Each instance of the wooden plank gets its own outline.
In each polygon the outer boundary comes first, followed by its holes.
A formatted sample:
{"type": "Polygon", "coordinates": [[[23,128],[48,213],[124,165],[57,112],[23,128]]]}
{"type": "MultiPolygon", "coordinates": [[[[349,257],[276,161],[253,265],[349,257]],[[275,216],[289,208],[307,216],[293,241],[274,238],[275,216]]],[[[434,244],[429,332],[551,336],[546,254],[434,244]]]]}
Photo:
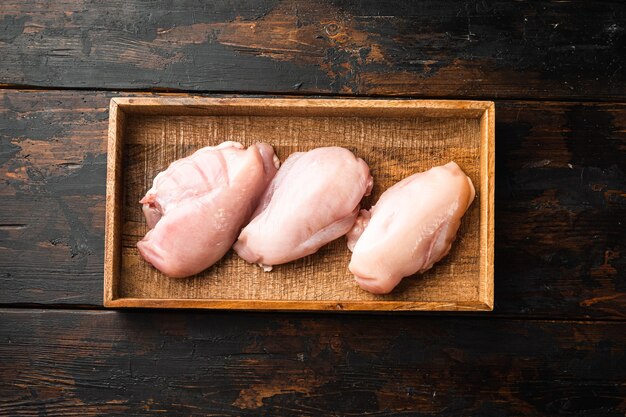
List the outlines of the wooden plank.
{"type": "Polygon", "coordinates": [[[498,115],[496,130],[496,265],[495,270],[496,308],[523,314],[566,317],[626,316],[626,179],[626,106],[622,104],[601,105],[590,103],[508,103],[496,104],[498,115]]]}
{"type": "Polygon", "coordinates": [[[406,415],[504,415],[529,416],[547,415],[622,416],[626,410],[626,322],[563,322],[477,318],[343,315],[339,316],[286,315],[274,316],[247,313],[109,312],[0,309],[0,367],[0,415],[78,416],[99,415],[203,415],[238,416],[273,415],[288,416],[353,415],[364,413],[379,416],[406,415]]]}
{"type": "Polygon", "coordinates": [[[122,163],[123,159],[123,140],[126,117],[125,113],[120,110],[116,101],[112,98],[109,108],[109,126],[107,140],[107,163],[105,216],[104,279],[104,302],[118,298],[118,284],[114,278],[119,275],[121,268],[121,257],[116,255],[122,252],[122,237],[118,232],[121,228],[122,223],[121,210],[123,194],[123,185],[122,181],[123,171],[122,163]]]}
{"type": "Polygon", "coordinates": [[[106,171],[106,131],[109,99],[97,94],[3,91],[0,98],[0,238],[0,296],[3,302],[51,302],[56,303],[101,304],[102,293],[103,253],[105,177],[106,171]]]}
{"type": "MultiPolygon", "coordinates": [[[[527,317],[626,318],[626,155],[626,104],[528,102],[496,102],[498,117],[496,127],[495,314],[527,317]]],[[[48,92],[2,91],[0,95],[0,198],[0,303],[85,304],[102,305],[102,294],[107,121],[109,98],[119,93],[48,92]]]]}
{"type": "Polygon", "coordinates": [[[174,7],[169,1],[147,2],[119,0],[92,3],[85,0],[62,0],[44,4],[35,0],[4,0],[0,6],[0,82],[6,85],[124,89],[173,89],[185,91],[410,95],[491,99],[499,97],[545,99],[624,99],[626,95],[626,52],[626,3],[619,1],[585,1],[489,2],[475,0],[467,2],[429,0],[420,2],[313,2],[285,0],[210,2],[178,1],[174,7]]]}
{"type": "Polygon", "coordinates": [[[270,310],[288,312],[338,311],[365,312],[385,312],[394,311],[398,312],[415,311],[440,311],[483,312],[492,310],[492,305],[481,300],[423,301],[395,301],[386,299],[373,301],[366,294],[363,300],[300,300],[260,299],[190,298],[171,298],[125,297],[112,300],[104,300],[104,306],[112,308],[152,308],[185,309],[243,310],[254,311],[265,311],[270,310]]]}
{"type": "Polygon", "coordinates": [[[143,306],[211,308],[305,310],[491,310],[493,296],[493,262],[490,258],[493,248],[493,200],[493,165],[494,132],[483,118],[489,111],[493,119],[494,106],[492,102],[436,100],[277,99],[256,98],[113,98],[109,141],[108,192],[105,268],[105,306],[143,306]],[[360,289],[347,269],[351,254],[342,238],[313,255],[276,267],[269,274],[231,252],[211,268],[187,279],[170,279],[142,259],[136,244],[148,231],[139,200],[151,186],[156,175],[175,161],[203,147],[223,143],[226,131],[229,139],[249,146],[260,140],[270,143],[283,162],[290,154],[325,146],[344,146],[366,161],[374,178],[372,194],[363,200],[363,207],[371,207],[386,189],[410,175],[455,161],[472,180],[478,197],[465,215],[453,249],[447,257],[417,279],[407,278],[391,293],[383,296],[371,294],[360,289]],[[120,115],[124,116],[127,122],[120,126],[120,115]]]}

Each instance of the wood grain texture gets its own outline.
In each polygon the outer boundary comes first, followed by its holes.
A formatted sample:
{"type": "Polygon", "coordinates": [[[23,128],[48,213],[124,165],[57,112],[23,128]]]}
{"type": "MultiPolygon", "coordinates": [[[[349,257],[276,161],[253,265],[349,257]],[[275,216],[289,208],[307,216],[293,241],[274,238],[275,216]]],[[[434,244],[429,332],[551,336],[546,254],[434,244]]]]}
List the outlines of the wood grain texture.
{"type": "Polygon", "coordinates": [[[0,307],[22,307],[0,310],[0,416],[170,415],[275,416],[371,415],[376,416],[532,416],[551,415],[609,417],[626,415],[626,99],[626,4],[622,1],[429,0],[393,2],[340,0],[178,1],[0,0],[0,307]],[[497,100],[495,310],[486,317],[452,317],[448,314],[256,314],[239,312],[107,311],[29,309],[29,304],[72,308],[101,306],[103,286],[107,118],[110,97],[128,93],[85,91],[91,89],[270,94],[376,96],[497,100]],[[32,85],[41,91],[20,91],[32,85]]]}
{"type": "Polygon", "coordinates": [[[486,189],[494,174],[493,159],[494,140],[490,122],[482,120],[488,110],[493,119],[493,103],[460,101],[369,100],[237,99],[113,98],[110,126],[110,154],[115,152],[117,163],[110,161],[108,173],[107,225],[105,305],[141,307],[144,298],[147,306],[184,308],[190,305],[197,308],[380,310],[490,310],[493,303],[493,246],[487,246],[493,239],[493,189],[486,189]],[[241,142],[245,147],[259,141],[270,143],[283,162],[290,154],[325,146],[344,146],[365,160],[374,178],[373,194],[362,201],[362,207],[371,207],[385,190],[411,174],[455,160],[473,182],[478,197],[465,215],[454,246],[449,255],[425,274],[405,279],[392,293],[382,296],[367,293],[357,286],[347,268],[351,256],[344,239],[338,239],[311,256],[275,267],[270,274],[244,261],[231,251],[215,265],[190,279],[169,279],[143,260],[135,245],[148,231],[139,201],[151,187],[154,177],[173,162],[206,146],[215,146],[226,140],[241,142]],[[127,120],[120,125],[119,113],[127,120]]]}
{"type": "Polygon", "coordinates": [[[122,251],[122,235],[118,233],[121,229],[123,220],[120,208],[123,197],[123,149],[122,140],[126,123],[126,114],[118,109],[118,105],[115,100],[111,100],[109,108],[109,127],[107,141],[107,155],[106,200],[105,207],[106,211],[105,226],[104,277],[104,296],[105,303],[118,297],[117,285],[114,278],[120,271],[122,258],[118,256],[122,251]]]}
{"type": "Polygon", "coordinates": [[[280,416],[373,415],[377,416],[420,415],[454,416],[463,415],[488,416],[510,415],[521,416],[565,415],[608,417],[625,415],[626,409],[626,323],[526,321],[503,319],[348,315],[334,316],[245,314],[241,313],[121,312],[25,310],[1,310],[0,333],[0,416],[28,416],[153,415],[280,416]]]}
{"type": "Polygon", "coordinates": [[[403,95],[489,99],[501,97],[544,99],[566,98],[623,100],[626,96],[626,5],[621,1],[540,1],[530,2],[473,0],[463,2],[438,0],[397,2],[327,0],[316,2],[285,0],[196,2],[192,0],[147,2],[120,0],[93,3],[86,0],[64,0],[46,3],[36,1],[6,0],[0,4],[0,84],[29,86],[125,89],[171,89],[191,91],[288,93],[292,92],[403,95]]]}
{"type": "MultiPolygon", "coordinates": [[[[495,314],[521,317],[626,318],[626,165],[626,107],[622,104],[500,101],[496,103],[498,121],[495,128],[498,144],[496,159],[495,276],[495,314]]],[[[104,237],[107,118],[110,98],[119,93],[2,91],[0,95],[0,227],[0,303],[80,304],[101,305],[104,237]]]]}

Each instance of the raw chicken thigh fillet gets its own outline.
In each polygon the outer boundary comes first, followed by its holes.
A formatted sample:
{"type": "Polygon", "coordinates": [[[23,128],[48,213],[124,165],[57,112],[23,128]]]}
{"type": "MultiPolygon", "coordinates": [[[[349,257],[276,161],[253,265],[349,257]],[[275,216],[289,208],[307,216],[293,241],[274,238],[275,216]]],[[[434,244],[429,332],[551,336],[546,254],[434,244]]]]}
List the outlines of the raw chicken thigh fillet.
{"type": "Polygon", "coordinates": [[[267,186],[277,172],[278,160],[271,146],[264,143],[255,144],[246,149],[238,142],[225,142],[217,146],[202,148],[190,156],[174,162],[165,170],[155,177],[151,188],[140,202],[150,230],[137,246],[142,257],[166,275],[172,277],[184,277],[196,274],[217,262],[230,248],[243,226],[249,219],[267,186]]]}
{"type": "Polygon", "coordinates": [[[407,177],[384,192],[376,204],[370,211],[362,210],[360,215],[348,236],[348,246],[353,252],[349,267],[362,289],[377,294],[389,293],[404,277],[430,269],[434,263],[447,255],[456,236],[462,217],[475,198],[475,190],[473,184],[455,162],[450,163],[407,177]]]}
{"type": "Polygon", "coordinates": [[[358,214],[360,200],[371,191],[373,181],[366,163],[347,149],[339,147],[327,147],[315,149],[305,153],[300,152],[292,154],[285,162],[263,196],[251,222],[243,229],[234,248],[243,259],[251,263],[257,263],[269,271],[272,265],[282,264],[315,253],[321,246],[346,234],[351,228],[358,214]]]}

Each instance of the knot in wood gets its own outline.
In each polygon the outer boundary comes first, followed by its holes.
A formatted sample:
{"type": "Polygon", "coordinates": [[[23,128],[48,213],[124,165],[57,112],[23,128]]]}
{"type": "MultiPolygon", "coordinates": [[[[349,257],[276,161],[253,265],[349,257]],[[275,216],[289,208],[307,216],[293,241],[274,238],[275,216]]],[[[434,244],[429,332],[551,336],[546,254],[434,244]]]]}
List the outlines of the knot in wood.
{"type": "Polygon", "coordinates": [[[325,26],[325,32],[330,36],[334,36],[338,34],[339,32],[339,25],[338,25],[335,23],[330,23],[325,26]]]}

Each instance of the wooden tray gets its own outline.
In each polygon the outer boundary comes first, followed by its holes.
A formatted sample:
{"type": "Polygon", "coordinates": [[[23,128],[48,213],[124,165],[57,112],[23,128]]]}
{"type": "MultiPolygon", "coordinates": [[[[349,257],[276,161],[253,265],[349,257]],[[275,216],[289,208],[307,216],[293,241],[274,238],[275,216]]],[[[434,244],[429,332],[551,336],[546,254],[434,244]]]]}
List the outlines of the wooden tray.
{"type": "Polygon", "coordinates": [[[280,310],[491,310],[493,305],[494,185],[494,106],[492,102],[460,101],[313,99],[160,98],[115,98],[111,100],[108,152],[106,240],[105,244],[104,305],[108,307],[146,307],[280,310]],[[239,259],[232,250],[218,263],[203,273],[187,279],[169,279],[144,261],[134,245],[148,231],[138,201],[150,187],[154,176],[173,161],[207,145],[214,145],[227,140],[238,141],[246,145],[259,141],[270,142],[283,162],[292,152],[333,145],[347,147],[369,164],[375,183],[372,195],[363,202],[368,209],[385,189],[406,176],[454,160],[472,178],[478,196],[463,220],[456,242],[448,256],[422,276],[406,278],[390,295],[376,296],[359,289],[347,268],[350,256],[344,238],[331,243],[315,254],[295,262],[276,267],[270,274],[239,259]]]}

